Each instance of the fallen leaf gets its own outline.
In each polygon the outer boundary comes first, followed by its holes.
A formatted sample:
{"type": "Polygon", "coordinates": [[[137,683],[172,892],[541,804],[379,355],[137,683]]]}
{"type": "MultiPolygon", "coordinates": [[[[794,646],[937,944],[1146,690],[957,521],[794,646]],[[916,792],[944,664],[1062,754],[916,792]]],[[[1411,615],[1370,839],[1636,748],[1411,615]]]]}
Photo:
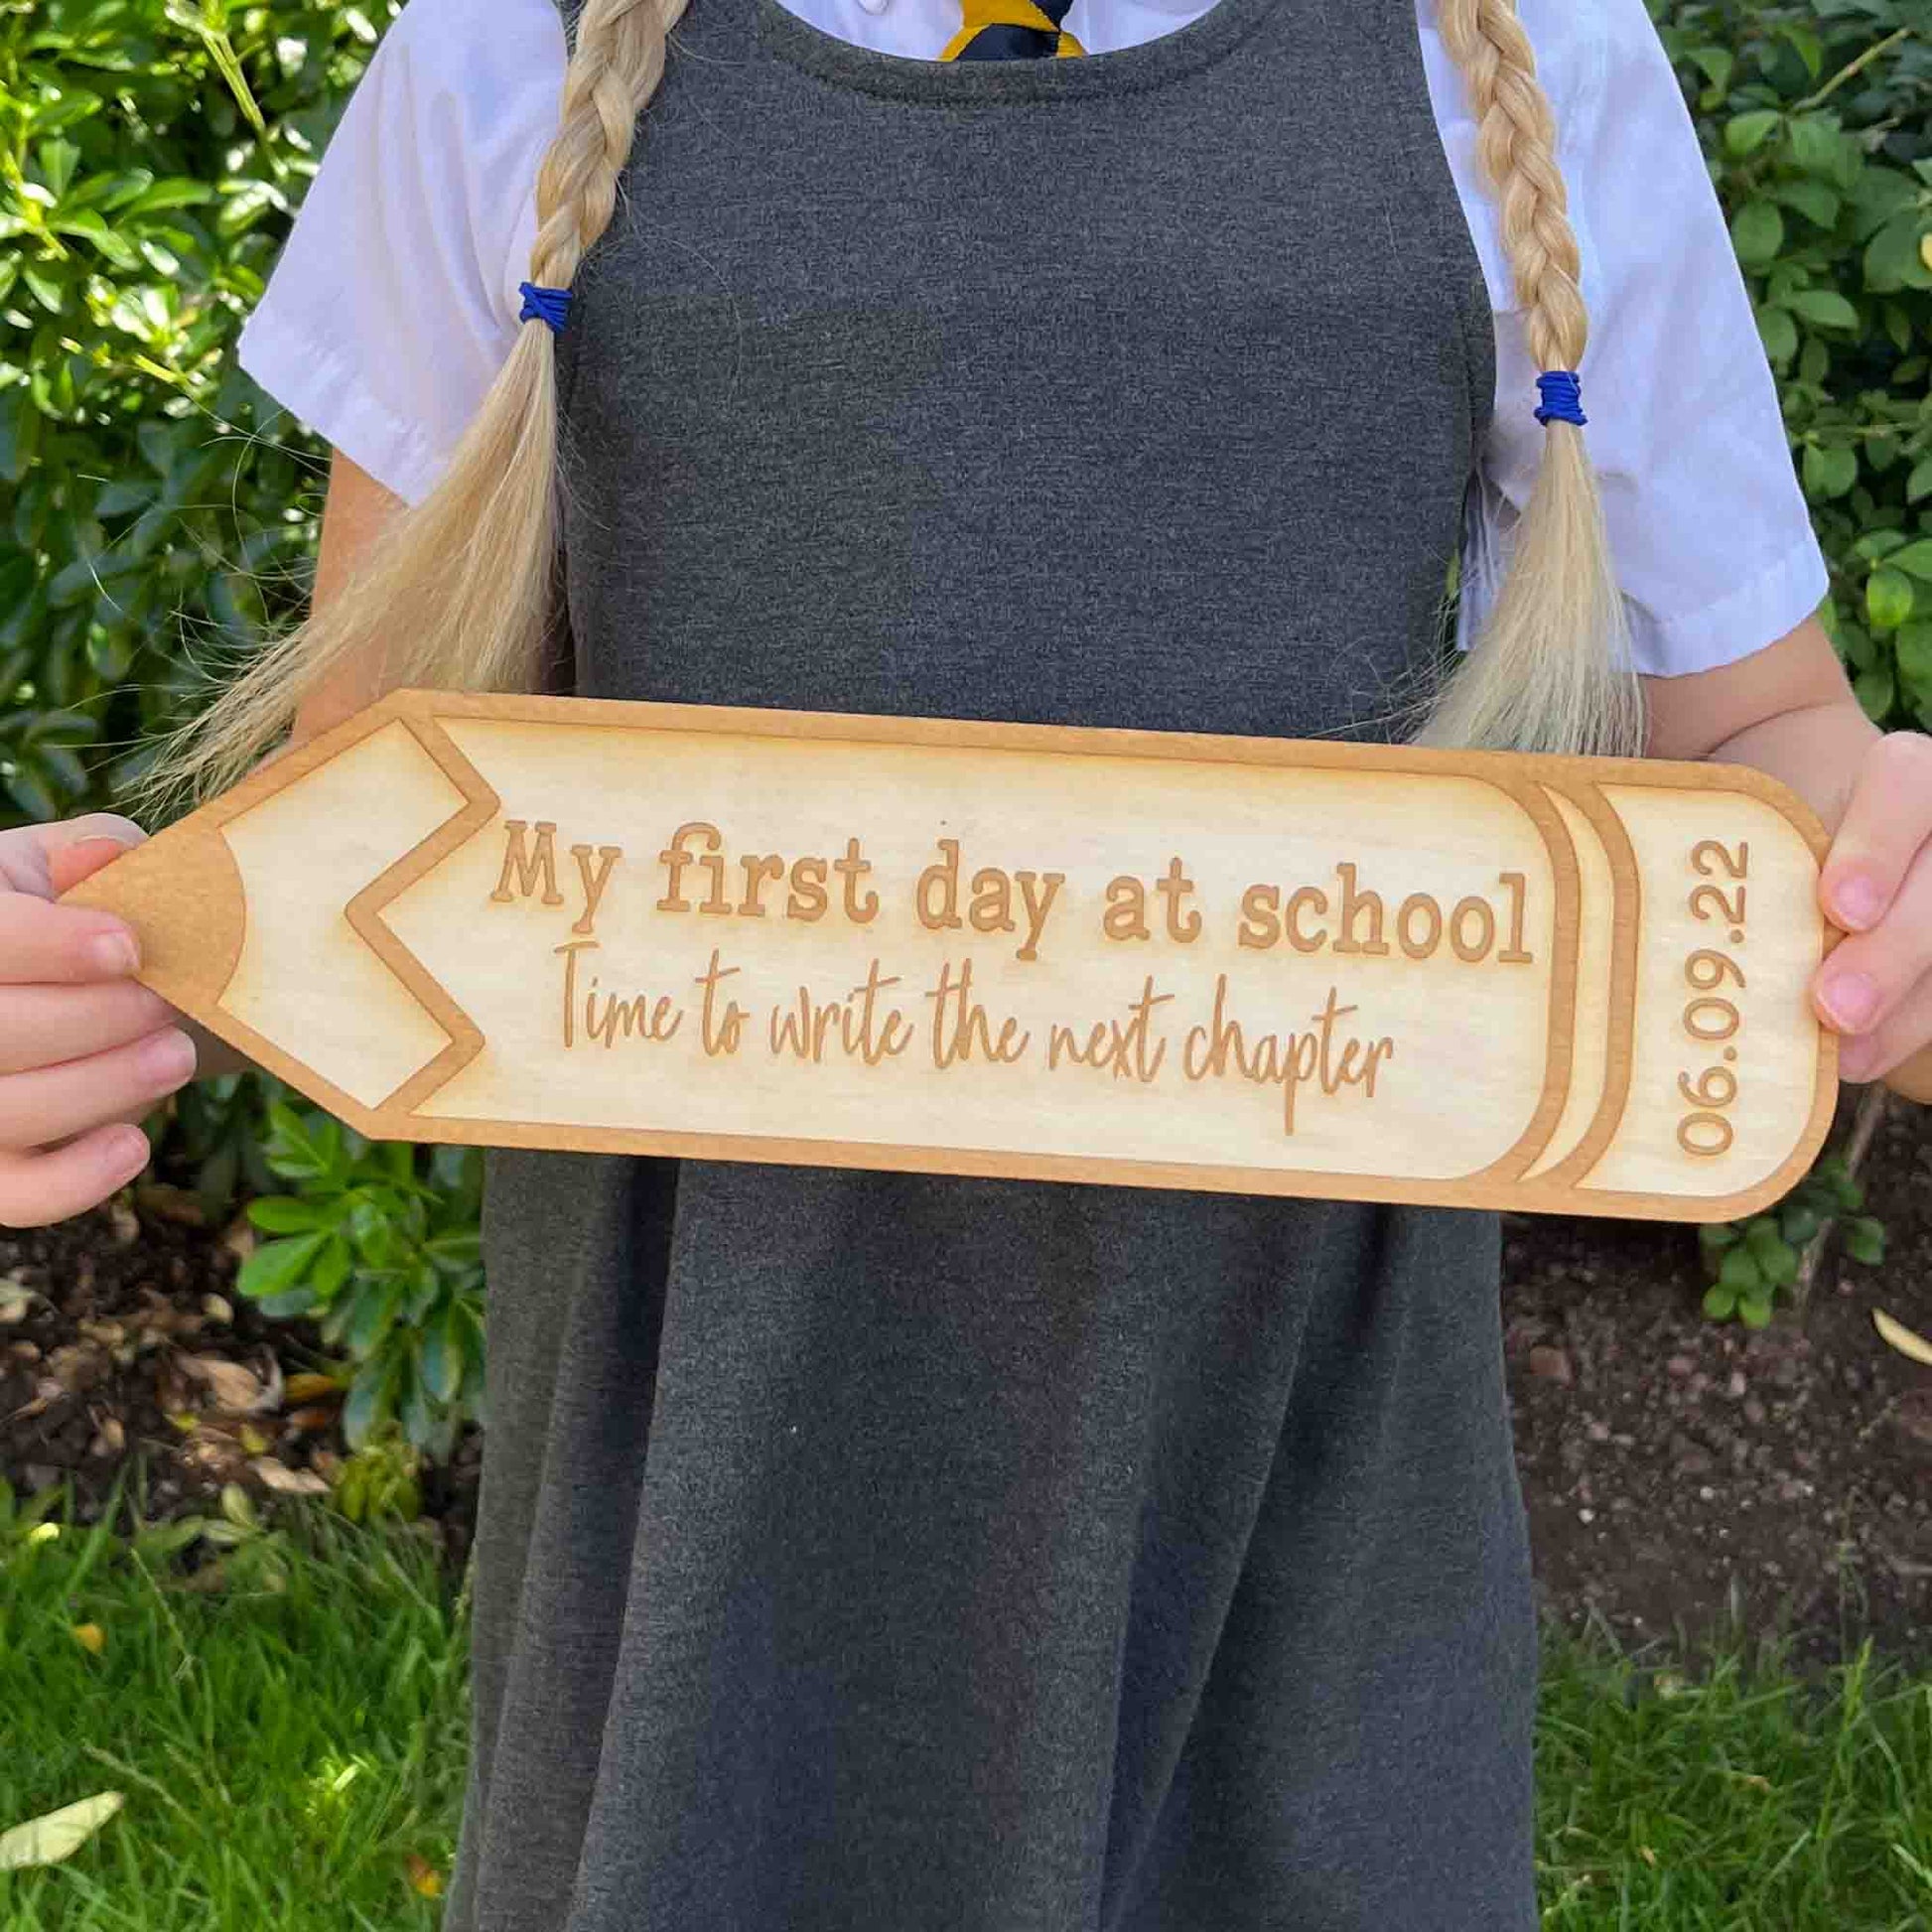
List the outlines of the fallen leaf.
{"type": "Polygon", "coordinates": [[[0,1871],[62,1863],[121,1809],[124,1799],[120,1792],[106,1791],[19,1825],[0,1834],[0,1871]]]}
{"type": "Polygon", "coordinates": [[[431,1863],[415,1853],[405,1855],[405,1865],[410,1885],[420,1895],[432,1898],[441,1896],[443,1888],[442,1874],[431,1863]]]}
{"type": "Polygon", "coordinates": [[[327,1493],[329,1485],[323,1477],[310,1470],[294,1469],[272,1456],[261,1456],[250,1462],[249,1469],[271,1490],[288,1494],[320,1495],[327,1493]]]}
{"type": "Polygon", "coordinates": [[[28,1291],[9,1289],[0,1294],[0,1325],[17,1325],[24,1321],[31,1309],[33,1298],[28,1291]]]}
{"type": "Polygon", "coordinates": [[[134,1211],[124,1200],[117,1199],[109,1203],[106,1212],[116,1246],[131,1247],[140,1239],[140,1223],[134,1211]]]}
{"type": "Polygon", "coordinates": [[[125,1427],[118,1417],[109,1416],[101,1421],[89,1448],[89,1454],[98,1457],[104,1457],[122,1452],[125,1448],[125,1427]]]}
{"type": "Polygon", "coordinates": [[[37,1379],[34,1397],[13,1412],[6,1420],[11,1423],[29,1419],[44,1412],[55,1403],[64,1399],[68,1393],[61,1382],[49,1376],[37,1379]]]}
{"type": "Polygon", "coordinates": [[[254,1413],[272,1405],[267,1398],[268,1393],[261,1379],[243,1365],[212,1354],[186,1356],[183,1366],[208,1389],[218,1407],[234,1413],[254,1413]]]}
{"type": "Polygon", "coordinates": [[[98,1656],[105,1648],[105,1633],[97,1623],[88,1622],[71,1626],[71,1633],[76,1642],[91,1653],[98,1656]]]}
{"type": "Polygon", "coordinates": [[[242,1447],[252,1456],[263,1457],[271,1447],[271,1440],[250,1424],[243,1424],[236,1433],[242,1447]]]}
{"type": "Polygon", "coordinates": [[[191,1467],[210,1474],[219,1479],[229,1479],[239,1470],[243,1457],[238,1446],[223,1438],[199,1428],[184,1445],[181,1453],[183,1461],[191,1467]]]}
{"type": "Polygon", "coordinates": [[[204,1313],[209,1321],[224,1326],[233,1324],[233,1306],[223,1297],[217,1294],[210,1293],[204,1296],[201,1305],[204,1313]]]}
{"type": "Polygon", "coordinates": [[[312,1372],[299,1372],[287,1377],[285,1393],[288,1401],[298,1405],[315,1403],[340,1397],[342,1392],[340,1384],[329,1375],[312,1372]]]}
{"type": "Polygon", "coordinates": [[[89,1343],[68,1343],[54,1349],[46,1362],[50,1373],[69,1393],[78,1393],[105,1379],[108,1367],[107,1359],[99,1348],[89,1343]]]}
{"type": "Polygon", "coordinates": [[[206,1214],[199,1195],[184,1188],[161,1182],[144,1182],[135,1187],[135,1198],[141,1208],[164,1220],[185,1226],[200,1227],[206,1225],[206,1214]]]}
{"type": "Polygon", "coordinates": [[[1874,1309],[1872,1312],[1873,1323],[1882,1339],[1896,1351],[1923,1365],[1932,1366],[1932,1342],[1896,1320],[1883,1311],[1874,1309]]]}

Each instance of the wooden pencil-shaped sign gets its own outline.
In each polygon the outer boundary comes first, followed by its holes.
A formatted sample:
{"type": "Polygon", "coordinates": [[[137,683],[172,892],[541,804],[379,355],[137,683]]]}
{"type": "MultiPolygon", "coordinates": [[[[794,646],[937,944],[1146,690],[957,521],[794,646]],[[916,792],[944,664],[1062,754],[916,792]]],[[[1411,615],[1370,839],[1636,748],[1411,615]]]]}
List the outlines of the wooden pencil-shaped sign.
{"type": "Polygon", "coordinates": [[[1836,1046],[1807,1000],[1829,934],[1816,904],[1824,832],[1792,794],[1749,768],[586,701],[399,693],[273,763],[68,896],[126,915],[142,935],[145,980],[179,1007],[369,1136],[1693,1219],[1728,1218],[1770,1202],[1806,1170],[1833,1112],[1836,1046]]]}

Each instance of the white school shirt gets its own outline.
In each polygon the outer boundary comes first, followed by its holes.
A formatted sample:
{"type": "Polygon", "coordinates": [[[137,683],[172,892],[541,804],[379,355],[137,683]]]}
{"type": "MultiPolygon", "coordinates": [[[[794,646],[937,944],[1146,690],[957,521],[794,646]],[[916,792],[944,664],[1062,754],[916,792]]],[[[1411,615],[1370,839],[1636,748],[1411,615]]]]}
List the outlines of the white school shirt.
{"type": "MultiPolygon", "coordinates": [[[[1698,672],[1747,655],[1783,635],[1819,607],[1829,581],[1785,440],[1778,396],[1691,117],[1642,0],[1519,0],[1557,119],[1592,333],[1582,366],[1584,405],[1638,669],[1658,676],[1698,672]]],[[[431,486],[513,343],[535,225],[534,175],[556,122],[566,48],[554,0],[406,0],[345,108],[267,289],[239,342],[241,364],[277,399],[401,498],[415,501],[431,486]]],[[[1504,543],[1534,480],[1544,434],[1532,415],[1539,399],[1492,204],[1482,184],[1463,82],[1433,25],[1431,0],[1418,0],[1418,28],[1438,129],[1491,296],[1497,345],[1497,408],[1471,477],[1464,525],[1460,643],[1470,642],[1500,575],[1504,543]]],[[[819,31],[902,58],[933,60],[959,23],[957,0],[782,0],[819,31]]],[[[1178,30],[1206,9],[1197,0],[1073,0],[1064,25],[1094,55],[1178,30]]]]}

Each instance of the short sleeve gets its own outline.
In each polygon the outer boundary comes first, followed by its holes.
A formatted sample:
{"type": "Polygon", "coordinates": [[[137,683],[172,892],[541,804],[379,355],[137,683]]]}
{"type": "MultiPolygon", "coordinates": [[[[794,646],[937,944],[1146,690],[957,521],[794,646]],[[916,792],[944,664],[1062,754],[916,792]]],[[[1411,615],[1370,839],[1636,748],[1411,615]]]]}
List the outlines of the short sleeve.
{"type": "Polygon", "coordinates": [[[340,119],[269,284],[239,340],[240,364],[276,399],[403,499],[415,501],[433,485],[514,343],[519,296],[535,231],[533,183],[554,126],[566,57],[562,27],[552,0],[409,0],[377,50],[340,119]]]}
{"type": "MultiPolygon", "coordinates": [[[[1534,44],[1552,50],[1546,79],[1560,123],[1560,156],[1579,235],[1591,332],[1582,370],[1587,445],[1599,479],[1613,559],[1629,616],[1636,669],[1665,677],[1712,669],[1769,645],[1813,613],[1828,592],[1828,574],[1790,455],[1775,383],[1689,109],[1642,0],[1523,0],[1522,16],[1534,44]]],[[[1497,311],[1497,416],[1479,460],[1466,522],[1460,642],[1471,642],[1503,571],[1507,536],[1532,488],[1545,435],[1535,419],[1536,376],[1504,264],[1492,206],[1470,215],[1497,311]]],[[[1465,100],[1443,116],[1446,146],[1471,166],[1474,133],[1465,100]]]]}

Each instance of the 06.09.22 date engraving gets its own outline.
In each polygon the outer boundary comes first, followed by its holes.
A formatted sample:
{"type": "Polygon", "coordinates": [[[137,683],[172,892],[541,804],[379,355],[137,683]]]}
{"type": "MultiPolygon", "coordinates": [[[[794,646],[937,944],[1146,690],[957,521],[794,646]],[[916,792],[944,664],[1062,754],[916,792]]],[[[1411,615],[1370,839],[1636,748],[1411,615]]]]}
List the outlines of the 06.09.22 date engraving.
{"type": "MultiPolygon", "coordinates": [[[[1738,1007],[1719,991],[1727,984],[1741,990],[1746,982],[1740,965],[1726,952],[1715,946],[1695,949],[1685,961],[1684,977],[1693,994],[1680,1016],[1685,1035],[1704,1046],[1719,1048],[1719,1061],[1697,1073],[1679,1072],[1677,1087],[1693,1109],[1679,1121],[1677,1141],[1686,1154],[1707,1159],[1721,1156],[1731,1146],[1734,1132],[1725,1111],[1735,1099],[1740,1088],[1734,1068],[1740,1049],[1733,1043],[1741,1026],[1738,1007]]],[[[1734,852],[1717,840],[1703,840],[1691,852],[1691,867],[1707,882],[1691,889],[1688,903],[1693,918],[1723,923],[1729,947],[1742,947],[1746,934],[1748,844],[1739,840],[1734,852]]]]}

